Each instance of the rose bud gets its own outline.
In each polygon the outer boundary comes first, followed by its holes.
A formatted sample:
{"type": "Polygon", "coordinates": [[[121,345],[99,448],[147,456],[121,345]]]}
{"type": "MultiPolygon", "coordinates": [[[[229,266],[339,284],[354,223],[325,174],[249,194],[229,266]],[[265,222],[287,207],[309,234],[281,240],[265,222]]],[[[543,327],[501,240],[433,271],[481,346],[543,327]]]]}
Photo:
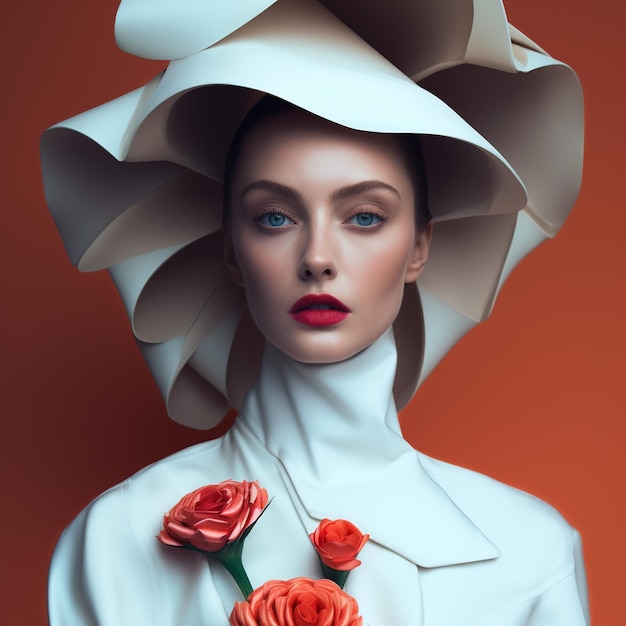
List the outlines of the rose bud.
{"type": "Polygon", "coordinates": [[[335,570],[342,571],[349,571],[360,565],[360,561],[356,557],[369,538],[369,534],[364,534],[353,524],[346,520],[334,520],[324,519],[319,525],[315,532],[310,534],[311,540],[323,564],[335,570]]]}

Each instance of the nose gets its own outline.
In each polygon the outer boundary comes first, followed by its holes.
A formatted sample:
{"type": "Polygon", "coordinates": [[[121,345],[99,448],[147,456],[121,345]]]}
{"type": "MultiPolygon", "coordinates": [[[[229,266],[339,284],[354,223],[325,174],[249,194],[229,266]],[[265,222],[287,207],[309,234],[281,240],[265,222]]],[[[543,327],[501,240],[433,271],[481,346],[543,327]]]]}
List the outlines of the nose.
{"type": "Polygon", "coordinates": [[[320,224],[310,228],[307,233],[299,269],[299,275],[302,280],[326,280],[334,278],[337,273],[337,266],[333,251],[332,237],[328,230],[320,224]]]}

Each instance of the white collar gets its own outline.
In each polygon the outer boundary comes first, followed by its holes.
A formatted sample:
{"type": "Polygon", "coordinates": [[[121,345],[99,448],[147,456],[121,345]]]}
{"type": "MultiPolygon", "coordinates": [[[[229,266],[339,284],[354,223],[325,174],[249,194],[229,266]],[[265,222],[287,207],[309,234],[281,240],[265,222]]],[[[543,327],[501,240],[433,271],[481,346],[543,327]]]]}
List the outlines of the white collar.
{"type": "Polygon", "coordinates": [[[423,468],[419,454],[402,438],[392,394],[397,353],[391,328],[377,342],[349,360],[329,365],[313,365],[296,362],[271,345],[266,345],[260,377],[249,393],[241,410],[241,421],[254,437],[283,467],[301,504],[312,518],[349,519],[372,539],[424,568],[491,559],[498,556],[498,550],[423,468]]]}

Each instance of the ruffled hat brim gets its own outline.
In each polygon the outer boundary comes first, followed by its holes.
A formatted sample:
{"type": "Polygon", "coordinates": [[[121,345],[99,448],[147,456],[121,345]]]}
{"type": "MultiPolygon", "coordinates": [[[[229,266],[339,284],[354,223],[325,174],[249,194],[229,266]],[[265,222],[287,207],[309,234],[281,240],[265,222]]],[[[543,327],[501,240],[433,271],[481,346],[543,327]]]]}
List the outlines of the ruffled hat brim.
{"type": "MultiPolygon", "coordinates": [[[[41,140],[46,197],[72,260],[83,270],[109,268],[127,308],[135,335],[175,420],[200,429],[215,426],[230,406],[238,406],[255,375],[262,343],[245,311],[245,295],[229,278],[223,264],[221,238],[221,183],[224,158],[235,129],[253,104],[268,92],[333,122],[363,131],[419,134],[423,144],[431,206],[436,228],[430,261],[418,288],[409,286],[395,329],[400,354],[395,393],[400,407],[409,400],[419,382],[462,334],[488,314],[501,284],[516,262],[545,237],[554,235],[574,201],[579,184],[581,111],[579,86],[571,70],[546,56],[519,34],[513,33],[524,45],[512,43],[501,6],[492,12],[506,28],[477,49],[475,29],[484,30],[484,22],[467,16],[452,29],[458,42],[425,52],[394,52],[400,66],[423,81],[418,85],[318,3],[306,0],[278,0],[268,8],[259,2],[234,33],[219,32],[219,41],[170,63],[166,71],[144,87],[49,129],[41,140]],[[449,59],[458,56],[459,40],[473,60],[487,58],[482,67],[449,59]]],[[[426,16],[443,19],[434,3],[416,3],[426,16]]],[[[372,25],[360,15],[360,32],[372,25]]],[[[120,6],[119,21],[130,2],[120,6]]]]}

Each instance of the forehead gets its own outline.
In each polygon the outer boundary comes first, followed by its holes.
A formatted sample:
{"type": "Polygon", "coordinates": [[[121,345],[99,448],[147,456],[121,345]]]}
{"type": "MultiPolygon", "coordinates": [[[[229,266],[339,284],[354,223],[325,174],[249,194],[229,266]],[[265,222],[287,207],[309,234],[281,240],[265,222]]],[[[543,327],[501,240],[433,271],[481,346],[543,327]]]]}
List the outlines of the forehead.
{"type": "Polygon", "coordinates": [[[309,163],[312,167],[317,162],[321,162],[330,157],[343,163],[342,169],[348,170],[360,167],[373,172],[405,174],[406,166],[403,149],[400,139],[395,136],[353,130],[336,124],[302,111],[287,111],[273,114],[257,122],[244,139],[239,157],[239,165],[237,169],[252,170],[265,170],[275,166],[292,168],[298,163],[309,163]]]}

